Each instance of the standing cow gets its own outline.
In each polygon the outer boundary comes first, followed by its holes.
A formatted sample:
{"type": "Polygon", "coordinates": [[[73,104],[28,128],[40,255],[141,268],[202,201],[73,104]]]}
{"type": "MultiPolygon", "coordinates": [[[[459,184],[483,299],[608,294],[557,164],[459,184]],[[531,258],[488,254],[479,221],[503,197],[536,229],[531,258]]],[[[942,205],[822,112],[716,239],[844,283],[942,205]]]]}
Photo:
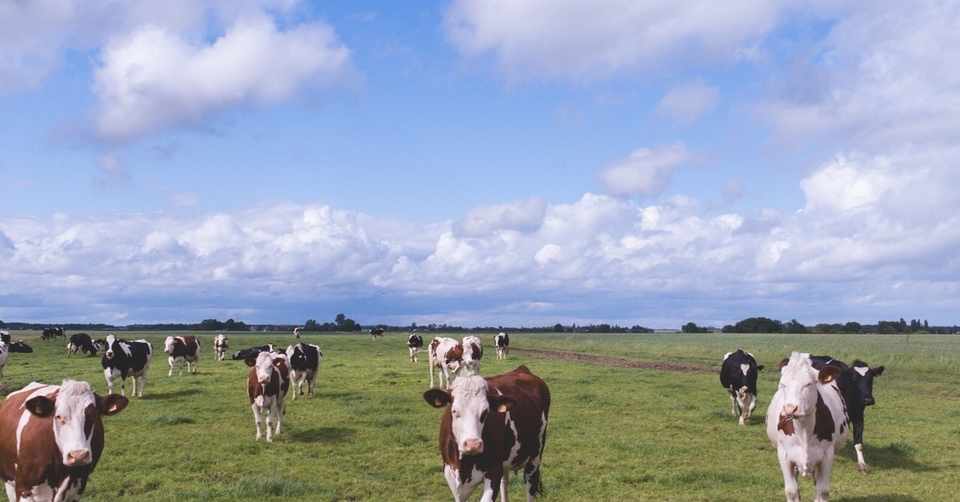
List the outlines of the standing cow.
{"type": "Polygon", "coordinates": [[[7,343],[11,343],[11,336],[9,332],[4,330],[0,330],[0,341],[7,343]]]}
{"type": "Polygon", "coordinates": [[[779,388],[772,398],[767,412],[766,427],[768,437],[777,448],[787,502],[800,502],[797,473],[804,477],[814,476],[817,502],[826,502],[829,497],[832,468],[837,448],[845,443],[848,432],[848,418],[842,394],[835,380],[841,371],[837,367],[828,365],[819,370],[812,366],[809,354],[794,352],[782,367],[779,388]]]}
{"type": "Polygon", "coordinates": [[[499,494],[502,501],[506,502],[510,471],[522,470],[528,500],[532,500],[543,491],[540,468],[544,449],[550,404],[550,394],[547,385],[523,365],[510,372],[502,375],[485,378],[477,375],[460,377],[453,384],[449,392],[439,389],[429,389],[423,396],[426,402],[436,408],[445,408],[441,419],[439,443],[444,476],[456,502],[465,501],[476,487],[482,483],[482,501],[493,502],[499,494]]]}
{"type": "Polygon", "coordinates": [[[884,366],[872,368],[866,363],[860,360],[855,360],[851,366],[847,366],[844,362],[836,360],[829,356],[811,356],[811,363],[817,369],[821,369],[826,366],[835,366],[841,371],[836,382],[843,393],[849,417],[852,424],[854,441],[854,448],[857,456],[858,468],[859,472],[867,472],[868,468],[863,453],[863,439],[865,412],[865,408],[875,404],[875,399],[873,395],[873,378],[882,375],[884,371],[884,366]]]}
{"type": "Polygon", "coordinates": [[[65,335],[63,328],[59,327],[47,327],[42,330],[41,335],[41,340],[47,340],[52,339],[58,337],[64,337],[65,335]]]}
{"type": "Polygon", "coordinates": [[[300,327],[296,327],[293,329],[293,333],[296,339],[300,339],[302,335],[302,328],[300,327]]]}
{"type": "Polygon", "coordinates": [[[247,389],[256,427],[256,440],[260,440],[263,435],[261,429],[265,417],[266,425],[266,442],[272,442],[273,435],[281,433],[281,426],[284,413],[284,399],[288,391],[290,382],[286,356],[269,352],[261,352],[254,357],[244,360],[250,368],[248,375],[247,389]],[[272,422],[275,422],[275,430],[271,429],[272,422]]]}
{"type": "Polygon", "coordinates": [[[457,375],[463,364],[463,347],[460,341],[451,338],[441,337],[437,337],[432,340],[428,350],[430,388],[434,387],[434,370],[436,369],[441,387],[445,388],[449,388],[452,381],[457,375]]]}
{"type": "Polygon", "coordinates": [[[194,336],[167,336],[164,342],[164,352],[168,354],[168,361],[169,367],[168,376],[172,376],[174,369],[179,366],[179,375],[182,375],[183,366],[186,365],[188,373],[196,373],[198,369],[198,365],[200,346],[199,340],[194,336]]]}
{"type": "Polygon", "coordinates": [[[107,348],[102,357],[101,362],[109,391],[112,395],[115,380],[120,378],[121,394],[125,396],[125,382],[128,377],[132,377],[132,395],[142,398],[152,353],[152,346],[147,340],[126,341],[111,334],[106,337],[107,348]]]}
{"type": "Polygon", "coordinates": [[[72,335],[71,335],[68,343],[66,347],[66,351],[68,355],[82,352],[90,356],[94,356],[97,354],[97,350],[90,336],[85,333],[77,333],[72,335]]]}
{"type": "Polygon", "coordinates": [[[415,333],[411,333],[408,337],[407,346],[408,346],[409,356],[410,362],[414,363],[418,363],[418,354],[423,346],[423,338],[419,335],[415,333]]]}
{"type": "Polygon", "coordinates": [[[324,357],[318,346],[301,342],[290,346],[286,350],[286,355],[289,362],[290,371],[289,376],[294,387],[293,396],[293,400],[296,400],[298,393],[303,396],[303,386],[306,382],[307,388],[307,394],[312,397],[315,390],[315,380],[317,375],[319,362],[324,357]]]}
{"type": "Polygon", "coordinates": [[[763,369],[764,365],[758,365],[753,355],[738,348],[735,352],[731,352],[724,355],[720,374],[720,383],[730,395],[733,416],[738,417],[740,426],[746,424],[757,404],[757,380],[759,371],[763,369]]]}
{"type": "Polygon", "coordinates": [[[127,398],[114,394],[98,396],[87,382],[64,380],[61,385],[48,385],[34,382],[8,395],[0,406],[0,472],[10,501],[35,501],[74,502],[78,501],[104,450],[105,436],[101,417],[114,415],[122,411],[128,404],[127,398]]]}
{"type": "Polygon", "coordinates": [[[371,336],[373,340],[374,339],[385,336],[384,335],[385,331],[383,328],[376,327],[378,328],[372,328],[368,331],[371,336]]]}
{"type": "Polygon", "coordinates": [[[478,336],[463,336],[461,344],[463,348],[463,366],[462,375],[475,375],[480,373],[480,364],[483,354],[482,341],[478,336]]]}
{"type": "Polygon", "coordinates": [[[229,347],[229,341],[227,336],[221,333],[214,338],[214,349],[216,356],[217,361],[223,361],[225,354],[229,347]]]}
{"type": "Polygon", "coordinates": [[[496,356],[498,360],[507,358],[509,350],[509,336],[506,332],[501,332],[494,337],[494,344],[496,348],[496,356]]]}

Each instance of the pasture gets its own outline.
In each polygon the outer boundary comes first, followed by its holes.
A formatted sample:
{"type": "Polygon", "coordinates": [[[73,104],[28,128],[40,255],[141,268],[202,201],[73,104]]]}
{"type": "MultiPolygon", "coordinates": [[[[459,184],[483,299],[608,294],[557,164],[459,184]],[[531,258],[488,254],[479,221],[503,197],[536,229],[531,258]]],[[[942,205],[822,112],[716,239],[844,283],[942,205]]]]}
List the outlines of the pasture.
{"type": "MultiPolygon", "coordinates": [[[[960,337],[941,336],[793,335],[592,335],[512,334],[510,358],[496,361],[490,335],[484,335],[485,351],[481,373],[492,376],[524,363],[549,384],[553,398],[543,472],[547,500],[656,500],[697,501],[784,500],[775,449],[767,440],[762,420],[777,382],[776,362],[794,349],[829,355],[851,362],[856,357],[887,368],[873,390],[878,403],[866,411],[865,455],[872,472],[858,474],[851,444],[846,445],[833,469],[833,501],[957,501],[960,479],[960,337]],[[723,353],[740,346],[752,352],[768,368],[760,373],[758,408],[749,426],[739,427],[729,412],[729,399],[718,383],[717,370],[723,353]]],[[[161,334],[122,333],[128,339],[146,336],[155,351],[143,400],[134,398],[124,413],[104,419],[108,444],[83,500],[438,500],[452,500],[441,474],[437,443],[439,412],[423,402],[421,395],[427,388],[426,352],[418,366],[408,363],[404,334],[390,334],[375,341],[364,335],[304,336],[323,350],[316,398],[288,402],[284,432],[271,444],[254,441],[254,426],[245,391],[247,367],[240,361],[214,361],[211,334],[203,334],[199,374],[168,377],[161,334]]],[[[36,333],[11,333],[35,347],[33,354],[12,354],[3,375],[4,394],[34,380],[57,383],[65,377],[87,380],[102,394],[106,388],[98,357],[64,356],[65,340],[41,341],[36,333]]],[[[290,344],[294,338],[287,334],[230,334],[230,351],[262,343],[290,344]]],[[[512,477],[511,496],[522,501],[519,476],[512,477]]],[[[803,480],[800,491],[806,501],[812,493],[812,482],[803,480]]]]}

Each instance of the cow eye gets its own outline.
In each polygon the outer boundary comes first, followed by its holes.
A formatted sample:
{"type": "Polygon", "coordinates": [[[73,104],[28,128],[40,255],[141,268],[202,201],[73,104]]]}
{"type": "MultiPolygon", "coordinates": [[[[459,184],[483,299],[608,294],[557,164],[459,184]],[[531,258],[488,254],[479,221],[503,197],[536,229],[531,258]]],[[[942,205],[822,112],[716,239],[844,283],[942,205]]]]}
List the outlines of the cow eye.
{"type": "Polygon", "coordinates": [[[66,421],[64,417],[60,415],[56,415],[55,418],[56,421],[60,424],[64,424],[66,421]]]}

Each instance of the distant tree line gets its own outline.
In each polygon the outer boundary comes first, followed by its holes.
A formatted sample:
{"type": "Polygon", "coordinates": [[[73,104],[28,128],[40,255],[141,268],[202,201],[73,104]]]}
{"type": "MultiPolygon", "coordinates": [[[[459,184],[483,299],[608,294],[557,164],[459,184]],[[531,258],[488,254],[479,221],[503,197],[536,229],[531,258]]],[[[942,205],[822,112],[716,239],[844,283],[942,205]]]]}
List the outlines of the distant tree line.
{"type": "MultiPolygon", "coordinates": [[[[879,321],[875,324],[862,324],[854,321],[842,323],[820,323],[810,326],[806,326],[795,319],[785,322],[764,317],[751,317],[730,325],[726,325],[720,330],[724,333],[784,333],[788,334],[801,333],[870,333],[893,334],[923,333],[940,334],[960,334],[960,326],[930,326],[927,320],[914,319],[909,322],[902,318],[897,321],[879,321]]],[[[684,333],[697,333],[713,331],[709,328],[701,328],[691,321],[680,327],[684,333]]]]}

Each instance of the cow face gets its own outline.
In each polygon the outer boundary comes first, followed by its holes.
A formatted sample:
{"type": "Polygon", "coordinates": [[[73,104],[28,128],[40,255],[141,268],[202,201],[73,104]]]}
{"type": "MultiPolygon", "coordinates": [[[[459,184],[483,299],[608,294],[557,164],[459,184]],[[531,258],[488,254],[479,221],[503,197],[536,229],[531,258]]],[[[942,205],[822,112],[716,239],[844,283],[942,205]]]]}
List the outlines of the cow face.
{"type": "Polygon", "coordinates": [[[248,366],[255,368],[258,383],[262,385],[267,384],[270,380],[272,378],[275,366],[281,362],[282,360],[274,358],[274,354],[267,352],[261,352],[255,357],[248,357],[245,361],[248,366]]]}
{"type": "Polygon", "coordinates": [[[109,334],[106,338],[106,348],[104,356],[107,360],[112,360],[117,352],[115,351],[121,350],[117,338],[113,334],[109,334]]]}
{"type": "Polygon", "coordinates": [[[742,410],[753,410],[756,405],[756,396],[752,394],[747,386],[743,386],[736,391],[736,399],[739,406],[742,410]]]}
{"type": "Polygon", "coordinates": [[[808,354],[793,352],[786,365],[781,368],[781,375],[778,392],[783,396],[783,407],[781,411],[781,418],[798,418],[814,412],[818,394],[817,383],[826,384],[833,381],[841,371],[837,368],[832,366],[828,366],[819,371],[811,365],[808,354]]]}
{"type": "Polygon", "coordinates": [[[54,400],[42,395],[29,399],[25,404],[26,409],[34,415],[43,418],[53,416],[52,424],[55,440],[62,456],[61,461],[67,467],[89,465],[93,460],[93,452],[91,446],[94,428],[98,425],[101,416],[117,414],[127,406],[128,400],[124,397],[114,394],[110,394],[104,397],[97,396],[87,382],[65,380],[54,400]]]}
{"type": "Polygon", "coordinates": [[[875,404],[875,400],[872,393],[873,389],[873,383],[874,377],[882,375],[884,369],[883,365],[872,369],[867,363],[859,360],[855,360],[851,369],[851,374],[852,384],[858,387],[864,400],[864,406],[871,406],[875,404]]]}
{"type": "Polygon", "coordinates": [[[173,336],[167,336],[164,341],[164,350],[168,355],[173,353],[176,340],[173,336]]]}
{"type": "Polygon", "coordinates": [[[481,376],[460,377],[455,381],[450,392],[437,389],[429,389],[423,396],[427,403],[436,408],[441,408],[449,405],[452,422],[451,429],[461,456],[479,455],[483,453],[484,445],[482,438],[483,428],[491,412],[506,413],[513,405],[512,399],[499,395],[488,395],[487,381],[481,376]]]}

